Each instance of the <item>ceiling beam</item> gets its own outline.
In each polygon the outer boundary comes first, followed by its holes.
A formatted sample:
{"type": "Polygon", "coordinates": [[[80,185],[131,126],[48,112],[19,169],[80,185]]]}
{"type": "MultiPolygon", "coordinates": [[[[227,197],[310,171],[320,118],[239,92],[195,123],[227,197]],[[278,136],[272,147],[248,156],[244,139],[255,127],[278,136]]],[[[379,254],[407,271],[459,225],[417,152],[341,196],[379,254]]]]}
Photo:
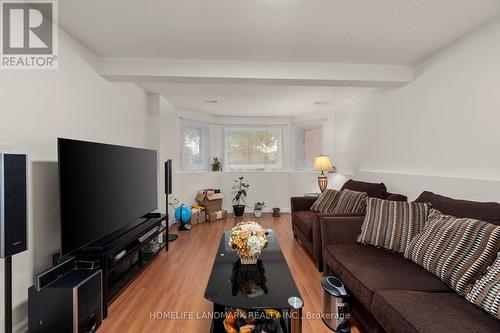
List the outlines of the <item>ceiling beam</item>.
{"type": "Polygon", "coordinates": [[[361,87],[399,87],[413,80],[413,67],[406,65],[353,64],[337,63],[300,63],[278,62],[250,62],[207,60],[184,60],[141,58],[100,58],[98,70],[101,75],[109,80],[119,82],[169,82],[192,83],[224,83],[294,85],[361,87]]]}

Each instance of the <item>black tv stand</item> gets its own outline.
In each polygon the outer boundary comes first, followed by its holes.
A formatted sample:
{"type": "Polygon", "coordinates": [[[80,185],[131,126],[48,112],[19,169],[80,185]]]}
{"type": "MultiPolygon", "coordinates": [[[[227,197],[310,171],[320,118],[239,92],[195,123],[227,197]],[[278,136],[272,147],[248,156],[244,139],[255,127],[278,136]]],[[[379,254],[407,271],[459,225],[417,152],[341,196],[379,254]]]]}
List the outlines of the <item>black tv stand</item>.
{"type": "Polygon", "coordinates": [[[161,213],[157,212],[152,212],[154,213],[149,213],[143,216],[143,218],[148,218],[146,219],[153,218],[159,218],[163,215],[161,213]]]}
{"type": "Polygon", "coordinates": [[[103,273],[103,290],[102,294],[103,300],[103,318],[107,317],[108,305],[141,273],[154,259],[163,249],[167,249],[168,242],[164,236],[168,231],[168,220],[166,215],[162,214],[158,217],[143,217],[144,222],[115,239],[106,243],[94,243],[78,251],[75,256],[77,261],[93,262],[101,268],[103,273]],[[160,239],[163,241],[156,244],[150,243],[155,239],[160,239]],[[167,221],[166,225],[161,224],[163,221],[167,221]]]}

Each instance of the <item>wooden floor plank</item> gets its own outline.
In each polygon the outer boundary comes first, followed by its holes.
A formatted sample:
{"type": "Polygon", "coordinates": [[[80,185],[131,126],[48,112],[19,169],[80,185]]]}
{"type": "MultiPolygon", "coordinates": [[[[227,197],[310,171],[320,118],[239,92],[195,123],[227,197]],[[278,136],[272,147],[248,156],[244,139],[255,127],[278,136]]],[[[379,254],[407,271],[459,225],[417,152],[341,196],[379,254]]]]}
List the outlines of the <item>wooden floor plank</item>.
{"type": "MultiPolygon", "coordinates": [[[[222,233],[231,229],[239,221],[228,215],[227,220],[194,225],[191,231],[180,232],[170,231],[179,235],[179,239],[171,243],[169,252],[162,251],[151,265],[110,305],[108,317],[98,331],[104,333],[134,333],[138,332],[187,333],[208,333],[210,328],[210,319],[157,319],[151,316],[158,312],[192,313],[195,318],[201,317],[212,310],[212,303],[204,299],[204,293],[222,233]]],[[[291,229],[290,214],[284,214],[276,219],[267,213],[260,218],[256,218],[251,215],[245,216],[245,220],[254,220],[266,228],[274,229],[285,257],[304,302],[304,313],[319,313],[321,309],[321,291],[320,283],[321,275],[306,252],[293,236],[291,229]]],[[[303,333],[330,332],[320,319],[303,320],[303,333]]],[[[352,332],[359,333],[358,329],[354,327],[352,332]]]]}

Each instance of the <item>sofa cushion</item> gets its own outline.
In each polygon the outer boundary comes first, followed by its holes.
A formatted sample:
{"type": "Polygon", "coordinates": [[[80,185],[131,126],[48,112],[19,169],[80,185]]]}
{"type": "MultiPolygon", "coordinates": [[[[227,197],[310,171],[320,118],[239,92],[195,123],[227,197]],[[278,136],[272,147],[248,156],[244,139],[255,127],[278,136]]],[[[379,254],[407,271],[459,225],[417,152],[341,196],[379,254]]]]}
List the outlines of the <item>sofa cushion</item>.
{"type": "Polygon", "coordinates": [[[399,332],[439,332],[446,333],[451,332],[455,333],[460,332],[500,332],[500,321],[491,317],[453,292],[426,292],[403,290],[388,290],[384,291],[377,291],[374,296],[371,311],[373,315],[388,333],[399,332]]]}
{"type": "Polygon", "coordinates": [[[365,212],[366,208],[366,202],[367,192],[361,192],[345,189],[342,190],[333,210],[334,214],[359,213],[365,212]]]}
{"type": "Polygon", "coordinates": [[[382,198],[383,199],[387,197],[387,189],[384,183],[374,183],[359,181],[357,181],[350,179],[342,186],[341,190],[348,189],[354,191],[362,192],[366,192],[370,197],[382,198]]]}
{"type": "Polygon", "coordinates": [[[466,218],[457,218],[449,215],[445,215],[435,209],[431,209],[428,220],[423,231],[414,238],[408,246],[405,253],[405,257],[410,259],[438,277],[453,289],[463,296],[470,292],[474,283],[486,269],[495,259],[500,248],[500,227],[487,222],[466,218]]]}
{"type": "Polygon", "coordinates": [[[345,283],[347,287],[356,298],[365,308],[369,310],[374,292],[378,290],[399,289],[429,291],[450,291],[450,289],[440,280],[419,266],[407,260],[400,254],[369,246],[358,244],[339,244],[326,246],[324,260],[330,269],[345,283]]]}
{"type": "Polygon", "coordinates": [[[316,217],[317,219],[317,214],[311,211],[298,211],[300,212],[295,212],[293,213],[293,217],[294,223],[307,238],[312,241],[312,237],[313,231],[312,232],[313,225],[313,221],[316,217]]]}
{"type": "Polygon", "coordinates": [[[326,189],[317,199],[313,204],[310,209],[311,211],[319,213],[332,213],[338,200],[340,196],[340,192],[332,189],[326,189]]]}
{"type": "Polygon", "coordinates": [[[500,226],[500,203],[490,202],[479,202],[455,199],[425,191],[419,195],[416,201],[421,202],[427,202],[431,204],[433,208],[437,209],[443,213],[463,218],[472,218],[477,219],[495,224],[500,226]]]}
{"type": "Polygon", "coordinates": [[[368,198],[367,203],[367,210],[360,234],[358,238],[358,242],[376,246],[401,253],[403,253],[410,242],[423,228],[426,222],[430,205],[422,203],[412,202],[391,201],[375,198],[368,198]]]}
{"type": "Polygon", "coordinates": [[[476,281],[471,291],[466,296],[467,300],[475,304],[490,314],[500,320],[500,253],[493,264],[481,278],[476,281]]]}

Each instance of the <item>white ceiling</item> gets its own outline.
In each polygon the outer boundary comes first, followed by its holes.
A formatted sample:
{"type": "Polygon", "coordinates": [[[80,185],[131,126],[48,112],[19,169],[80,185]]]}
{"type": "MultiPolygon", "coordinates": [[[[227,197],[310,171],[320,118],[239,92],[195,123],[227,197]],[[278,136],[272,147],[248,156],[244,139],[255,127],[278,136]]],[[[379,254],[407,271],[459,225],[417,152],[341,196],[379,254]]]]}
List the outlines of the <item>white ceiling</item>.
{"type": "Polygon", "coordinates": [[[256,85],[240,84],[188,84],[166,83],[137,83],[148,92],[161,94],[176,107],[187,109],[219,116],[287,116],[299,116],[316,112],[333,110],[350,99],[370,91],[370,88],[350,87],[313,87],[256,85]],[[205,103],[210,100],[218,100],[220,103],[205,103]],[[317,104],[313,102],[329,102],[326,104],[317,104]]]}
{"type": "Polygon", "coordinates": [[[60,0],[60,24],[64,30],[101,56],[247,60],[256,61],[328,62],[403,64],[411,64],[500,14],[500,0],[494,0],[84,0],[60,0]]]}
{"type": "MultiPolygon", "coordinates": [[[[224,60],[245,61],[269,61],[380,64],[412,64],[465,34],[477,28],[500,14],[500,0],[84,0],[59,0],[59,22],[64,30],[102,57],[117,57],[224,60]]],[[[153,83],[137,82],[147,92],[161,94],[178,107],[220,116],[298,116],[317,111],[331,111],[353,97],[368,92],[371,88],[349,87],[279,86],[244,84],[192,84],[157,82],[153,83]],[[204,103],[204,100],[220,100],[215,104],[204,103]],[[317,105],[317,101],[329,103],[317,105]]]]}

